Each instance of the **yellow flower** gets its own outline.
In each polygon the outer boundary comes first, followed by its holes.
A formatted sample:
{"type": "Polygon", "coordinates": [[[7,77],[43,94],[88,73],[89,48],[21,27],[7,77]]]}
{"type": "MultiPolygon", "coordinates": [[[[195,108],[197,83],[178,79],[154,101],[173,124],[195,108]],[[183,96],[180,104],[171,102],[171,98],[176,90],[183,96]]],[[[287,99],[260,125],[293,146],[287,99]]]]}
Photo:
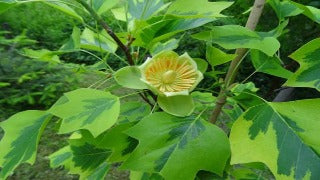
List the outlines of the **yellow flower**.
{"type": "Polygon", "coordinates": [[[202,73],[197,69],[197,65],[193,59],[186,53],[180,56],[172,51],[166,51],[161,53],[160,53],[153,57],[146,60],[146,62],[139,67],[141,71],[142,76],[141,80],[145,82],[150,88],[152,90],[158,94],[167,96],[184,95],[188,95],[197,85],[203,78],[202,73]]]}

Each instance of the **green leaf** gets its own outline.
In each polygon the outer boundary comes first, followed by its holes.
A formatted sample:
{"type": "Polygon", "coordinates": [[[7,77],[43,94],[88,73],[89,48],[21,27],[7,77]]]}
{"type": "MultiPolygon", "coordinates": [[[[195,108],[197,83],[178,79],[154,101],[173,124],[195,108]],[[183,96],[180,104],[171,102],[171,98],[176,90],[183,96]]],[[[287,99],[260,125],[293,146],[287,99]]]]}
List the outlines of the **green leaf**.
{"type": "Polygon", "coordinates": [[[27,56],[27,57],[51,63],[59,63],[61,62],[59,56],[56,54],[60,54],[58,52],[52,51],[46,49],[36,50],[25,48],[22,51],[22,55],[27,56]]]}
{"type": "Polygon", "coordinates": [[[208,65],[207,61],[203,60],[205,59],[198,58],[194,58],[192,59],[196,62],[198,70],[202,73],[205,73],[208,67],[208,65]]]}
{"type": "Polygon", "coordinates": [[[157,101],[162,110],[163,109],[166,112],[173,115],[178,116],[187,116],[191,114],[194,110],[194,103],[191,95],[179,95],[175,96],[168,96],[170,97],[164,96],[158,96],[158,97],[157,101]]]}
{"type": "Polygon", "coordinates": [[[111,11],[112,13],[115,18],[116,19],[120,21],[124,21],[124,23],[127,19],[126,15],[126,11],[125,7],[119,7],[121,8],[117,8],[111,9],[111,11]]]}
{"type": "Polygon", "coordinates": [[[109,163],[120,162],[126,160],[137,145],[138,141],[130,137],[123,132],[134,125],[134,123],[125,123],[112,128],[95,138],[87,131],[81,131],[81,133],[76,133],[71,136],[69,142],[71,144],[63,148],[49,156],[50,160],[50,165],[52,168],[56,168],[60,166],[64,166],[70,173],[75,174],[79,174],[81,179],[97,179],[95,177],[102,177],[98,179],[103,179],[109,168],[109,163]]]}
{"type": "Polygon", "coordinates": [[[0,0],[0,14],[4,13],[4,12],[18,4],[19,3],[14,0],[0,0]]]}
{"type": "Polygon", "coordinates": [[[172,3],[167,12],[167,14],[170,14],[186,18],[190,18],[211,17],[224,17],[224,15],[220,14],[223,10],[229,7],[234,3],[232,2],[223,1],[217,2],[208,2],[208,0],[196,0],[198,1],[190,0],[177,0],[172,3]]]}
{"type": "Polygon", "coordinates": [[[111,163],[117,162],[121,162],[127,159],[138,144],[137,140],[125,134],[125,131],[132,127],[135,123],[125,123],[116,126],[99,136],[96,141],[96,146],[99,148],[106,149],[110,149],[111,151],[111,155],[109,156],[107,161],[111,163]]]}
{"type": "Polygon", "coordinates": [[[29,111],[20,112],[12,116],[8,119],[0,123],[0,127],[6,132],[0,142],[0,179],[6,179],[10,174],[18,165],[22,163],[26,163],[33,164],[35,160],[38,143],[41,135],[48,122],[52,116],[44,111],[29,110],[29,111]]]}
{"type": "Polygon", "coordinates": [[[137,19],[144,20],[150,18],[151,16],[156,14],[167,7],[170,4],[168,3],[166,4],[162,1],[164,0],[128,0],[128,11],[132,18],[137,19]]]}
{"type": "Polygon", "coordinates": [[[246,110],[247,109],[254,106],[260,105],[264,103],[264,100],[255,94],[259,89],[255,87],[255,84],[251,82],[247,82],[249,83],[242,84],[238,84],[234,86],[231,90],[231,91],[235,96],[232,97],[232,100],[234,100],[246,110]]]}
{"type": "Polygon", "coordinates": [[[88,175],[89,174],[93,174],[91,173],[94,172],[97,167],[98,169],[100,165],[104,165],[104,164],[106,160],[109,156],[111,152],[110,150],[106,149],[98,148],[94,145],[90,144],[91,138],[88,139],[88,140],[84,140],[83,138],[81,139],[70,140],[70,148],[72,152],[72,161],[74,165],[75,169],[76,172],[79,167],[79,174],[83,174],[87,171],[89,171],[88,175]]]}
{"type": "Polygon", "coordinates": [[[87,28],[82,32],[81,39],[81,43],[80,47],[84,49],[96,51],[101,52],[106,52],[115,53],[115,52],[117,49],[117,45],[111,37],[104,31],[103,31],[100,33],[96,33],[87,28]]]}
{"type": "Polygon", "coordinates": [[[211,31],[204,31],[193,35],[193,37],[200,40],[204,40],[210,42],[215,43],[226,49],[248,48],[252,49],[256,49],[261,51],[270,56],[274,55],[279,48],[280,44],[276,38],[272,37],[267,37],[260,35],[256,32],[250,30],[244,27],[236,25],[227,25],[221,26],[213,27],[211,31]]]}
{"type": "Polygon", "coordinates": [[[282,21],[287,17],[295,16],[301,14],[303,11],[288,1],[273,0],[269,0],[268,2],[272,8],[273,8],[276,13],[277,16],[280,21],[282,21]]]}
{"type": "Polygon", "coordinates": [[[285,29],[287,26],[289,22],[288,18],[287,20],[285,20],[279,24],[276,28],[268,32],[258,32],[261,36],[268,37],[273,37],[277,38],[281,36],[282,35],[288,31],[285,29]]]}
{"type": "Polygon", "coordinates": [[[241,164],[240,166],[233,166],[229,171],[230,176],[234,179],[245,180],[243,179],[252,180],[259,179],[263,180],[272,179],[272,178],[266,166],[262,163],[258,163],[254,162],[256,163],[241,164]]]}
{"type": "Polygon", "coordinates": [[[171,39],[163,43],[159,42],[153,45],[151,49],[150,50],[151,55],[154,56],[159,53],[163,51],[169,51],[173,50],[177,48],[179,44],[179,40],[175,39],[171,39]]]}
{"type": "Polygon", "coordinates": [[[79,174],[81,179],[95,179],[99,176],[102,180],[105,177],[110,166],[105,162],[111,153],[112,152],[108,149],[99,148],[95,145],[96,139],[94,139],[90,133],[81,133],[80,138],[70,139],[69,141],[70,145],[65,147],[61,149],[49,156],[50,161],[50,165],[53,169],[59,166],[63,166],[68,169],[71,174],[79,174]]]}
{"type": "Polygon", "coordinates": [[[194,101],[195,107],[194,113],[192,114],[201,114],[201,118],[205,119],[209,119],[211,115],[212,112],[211,112],[215,105],[216,97],[213,96],[212,93],[207,93],[196,91],[194,93],[193,91],[191,95],[194,101]]]}
{"type": "Polygon", "coordinates": [[[96,12],[100,15],[106,12],[112,8],[119,3],[120,0],[88,0],[88,2],[96,12]]]}
{"type": "Polygon", "coordinates": [[[311,41],[306,44],[289,56],[300,64],[300,68],[295,72],[293,76],[291,76],[285,84],[285,85],[289,86],[298,87],[307,87],[316,88],[319,92],[320,90],[320,48],[319,43],[320,45],[320,38],[311,41]]]}
{"type": "Polygon", "coordinates": [[[293,75],[293,73],[287,70],[281,66],[281,61],[278,57],[274,56],[272,57],[268,56],[261,52],[257,50],[251,50],[251,60],[257,72],[261,72],[275,76],[280,77],[287,79],[293,75]]]}
{"type": "Polygon", "coordinates": [[[233,124],[230,135],[230,140],[232,152],[231,164],[247,163],[252,162],[262,162],[267,165],[277,179],[318,179],[320,176],[320,157],[316,154],[320,152],[319,140],[320,132],[317,127],[320,127],[320,121],[317,110],[320,109],[320,99],[305,100],[279,103],[271,102],[265,102],[250,108],[233,124]]]}
{"type": "Polygon", "coordinates": [[[62,1],[61,2],[57,1],[39,0],[46,4],[61,11],[66,14],[74,18],[75,19],[80,21],[83,22],[83,21],[82,17],[75,12],[75,11],[62,1]]]}
{"type": "Polygon", "coordinates": [[[226,63],[234,59],[237,55],[235,54],[228,54],[219,49],[212,46],[211,45],[207,45],[206,54],[206,58],[211,66],[213,67],[219,65],[226,63]]]}
{"type": "Polygon", "coordinates": [[[227,101],[226,105],[223,107],[222,112],[229,117],[229,121],[227,121],[227,125],[230,129],[232,126],[233,122],[239,118],[243,113],[243,111],[241,107],[237,104],[237,102],[230,98],[228,98],[227,101]]]}
{"type": "Polygon", "coordinates": [[[0,82],[0,88],[5,87],[7,87],[11,85],[11,83],[5,82],[0,82]]]}
{"type": "Polygon", "coordinates": [[[172,116],[163,112],[158,112],[146,117],[135,126],[127,131],[127,134],[139,140],[139,145],[129,158],[128,160],[124,162],[121,168],[150,173],[158,172],[166,179],[174,179],[193,180],[199,170],[204,170],[216,173],[217,174],[222,175],[226,162],[230,155],[229,143],[226,134],[219,128],[203,120],[197,116],[191,116],[183,118],[172,116]]]}
{"type": "Polygon", "coordinates": [[[155,17],[143,22],[136,22],[135,26],[133,32],[134,30],[133,36],[137,38],[136,39],[132,45],[139,46],[150,48],[156,43],[169,38],[180,32],[181,32],[201,26],[210,22],[214,21],[214,19],[210,18],[206,18],[186,19],[169,16],[158,16],[160,17],[155,17]]]}
{"type": "Polygon", "coordinates": [[[163,180],[163,177],[161,176],[157,173],[148,173],[144,172],[130,171],[130,180],[163,180]]]}
{"type": "Polygon", "coordinates": [[[218,80],[219,76],[217,75],[221,75],[226,73],[227,72],[213,70],[209,72],[204,73],[206,74],[204,75],[214,78],[216,80],[218,80]]]}
{"type": "Polygon", "coordinates": [[[148,89],[148,86],[142,81],[141,80],[141,73],[140,69],[136,66],[126,66],[117,71],[114,75],[114,77],[118,84],[124,87],[134,89],[148,89]]]}
{"type": "Polygon", "coordinates": [[[70,149],[70,146],[66,146],[62,148],[49,156],[50,162],[50,167],[52,168],[56,168],[65,164],[69,163],[69,162],[72,158],[72,153],[70,149]]]}
{"type": "Polygon", "coordinates": [[[112,167],[105,162],[103,163],[93,172],[87,177],[88,180],[92,180],[105,179],[106,176],[109,170],[109,168],[112,167]]]}
{"type": "Polygon", "coordinates": [[[80,50],[80,37],[81,31],[78,27],[74,26],[73,31],[71,37],[68,42],[63,45],[59,50],[59,52],[71,52],[80,50]]]}
{"type": "Polygon", "coordinates": [[[320,24],[320,9],[310,6],[305,6],[301,4],[291,1],[290,2],[290,3],[301,9],[303,12],[303,14],[315,22],[319,24],[320,24]]]}
{"type": "Polygon", "coordinates": [[[205,106],[213,107],[214,105],[214,103],[216,99],[217,98],[213,96],[212,93],[207,93],[196,91],[195,92],[191,92],[193,93],[191,94],[195,102],[195,105],[201,108],[198,108],[202,111],[207,107],[205,106]]]}
{"type": "Polygon", "coordinates": [[[107,92],[91,89],[82,88],[67,93],[56,102],[49,110],[49,112],[63,119],[60,126],[59,133],[67,133],[75,131],[81,129],[86,129],[90,131],[95,137],[97,136],[115,124],[119,115],[120,109],[120,105],[119,98],[107,92]]]}
{"type": "Polygon", "coordinates": [[[120,113],[118,121],[120,124],[129,122],[133,122],[141,120],[144,117],[150,114],[151,110],[150,106],[148,104],[141,102],[124,102],[126,103],[121,103],[120,113]]]}
{"type": "Polygon", "coordinates": [[[241,84],[237,84],[232,88],[232,92],[239,93],[246,91],[252,92],[254,93],[258,91],[260,89],[256,88],[256,87],[254,83],[252,82],[247,82],[249,83],[241,84]]]}

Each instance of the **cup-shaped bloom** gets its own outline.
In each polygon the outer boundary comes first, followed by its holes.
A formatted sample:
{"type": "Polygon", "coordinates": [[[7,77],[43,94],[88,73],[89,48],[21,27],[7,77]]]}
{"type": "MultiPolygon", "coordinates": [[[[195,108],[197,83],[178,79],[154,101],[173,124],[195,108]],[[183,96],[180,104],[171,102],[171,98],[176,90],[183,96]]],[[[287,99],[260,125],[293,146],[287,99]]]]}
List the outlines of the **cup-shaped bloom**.
{"type": "Polygon", "coordinates": [[[147,58],[146,62],[139,67],[141,71],[141,80],[145,82],[150,88],[153,91],[159,95],[171,96],[180,95],[188,95],[198,84],[203,78],[202,73],[197,69],[197,65],[195,61],[186,53],[180,56],[176,53],[172,51],[165,51],[158,54],[151,58],[147,58]]]}

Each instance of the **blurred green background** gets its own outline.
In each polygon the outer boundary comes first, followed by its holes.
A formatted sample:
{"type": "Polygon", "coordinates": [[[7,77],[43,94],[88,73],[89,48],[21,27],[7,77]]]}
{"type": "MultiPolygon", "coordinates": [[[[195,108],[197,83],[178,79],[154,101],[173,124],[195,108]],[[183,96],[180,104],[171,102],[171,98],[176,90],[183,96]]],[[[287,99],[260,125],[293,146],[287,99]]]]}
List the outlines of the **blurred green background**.
{"type": "MultiPolygon", "coordinates": [[[[60,57],[64,64],[53,64],[48,62],[31,59],[21,55],[22,48],[57,50],[68,40],[72,32],[73,26],[83,26],[68,16],[47,5],[35,2],[20,5],[11,9],[0,16],[0,121],[4,120],[13,114],[23,110],[34,109],[47,109],[65,92],[81,87],[87,87],[101,79],[102,75],[98,73],[87,72],[80,67],[95,64],[98,60],[90,55],[80,52],[66,54],[60,57]]],[[[46,129],[40,143],[38,156],[34,166],[26,165],[21,165],[9,179],[77,179],[76,175],[68,175],[66,171],[60,168],[54,170],[49,168],[49,162],[46,156],[64,146],[66,137],[54,134],[56,125],[53,120],[46,129]]],[[[299,67],[297,63],[286,57],[307,42],[320,36],[320,27],[304,16],[291,17],[285,34],[280,37],[281,47],[281,57],[288,68],[293,71],[299,67]]],[[[253,0],[236,0],[234,5],[223,13],[231,17],[221,19],[213,23],[214,25],[235,24],[245,25],[248,15],[243,13],[253,4],[253,0]]],[[[281,79],[264,74],[258,73],[248,80],[253,81],[260,90],[259,93],[267,99],[271,101],[284,81],[281,79]]],[[[201,27],[190,31],[186,32],[177,50],[180,54],[186,51],[193,57],[205,58],[206,44],[193,39],[189,35],[201,31],[206,27],[201,27]]],[[[269,5],[266,6],[257,29],[259,31],[270,31],[278,25],[277,17],[269,5]]],[[[245,60],[240,69],[238,80],[243,80],[253,72],[254,68],[249,60],[245,60]]],[[[295,99],[314,97],[320,97],[317,91],[305,88],[299,88],[295,93],[295,99]]],[[[114,21],[111,13],[105,13],[104,18],[115,31],[119,32],[119,24],[114,21]]],[[[127,173],[113,170],[107,179],[127,179],[127,173]]],[[[112,56],[107,60],[113,68],[117,69],[124,65],[112,56]]],[[[296,2],[307,4],[320,8],[320,1],[298,0],[296,2]]],[[[215,82],[211,78],[204,78],[201,87],[209,87],[215,82]]],[[[225,72],[229,66],[223,65],[217,70],[225,72]]],[[[0,140],[3,133],[0,128],[0,140]]]]}

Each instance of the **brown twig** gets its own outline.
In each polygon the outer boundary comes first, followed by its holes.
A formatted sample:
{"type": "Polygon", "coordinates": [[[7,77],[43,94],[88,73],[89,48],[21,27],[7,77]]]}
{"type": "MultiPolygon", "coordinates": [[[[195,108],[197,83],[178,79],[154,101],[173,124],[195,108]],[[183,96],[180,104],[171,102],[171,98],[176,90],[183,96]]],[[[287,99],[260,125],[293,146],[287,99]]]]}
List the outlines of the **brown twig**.
{"type": "Polygon", "coordinates": [[[129,35],[127,44],[126,45],[127,48],[130,48],[131,44],[135,41],[136,38],[135,38],[130,35],[129,35]]]}
{"type": "Polygon", "coordinates": [[[108,25],[86,2],[82,0],[77,0],[92,16],[105,30],[112,38],[117,44],[124,52],[128,61],[128,62],[130,65],[134,65],[134,61],[133,60],[130,52],[130,48],[122,43],[122,42],[112,30],[108,25]]]}
{"type": "Polygon", "coordinates": [[[154,105],[154,104],[151,103],[146,94],[142,93],[139,93],[139,94],[143,100],[151,106],[152,109],[154,105]]]}
{"type": "MultiPolygon", "coordinates": [[[[135,64],[133,60],[132,56],[130,52],[130,47],[133,42],[135,39],[134,37],[130,37],[128,40],[128,43],[125,45],[112,30],[108,25],[87,3],[83,0],[75,0],[78,2],[89,12],[92,16],[104,29],[112,38],[117,44],[124,52],[128,61],[129,65],[134,66],[135,64]]],[[[150,101],[144,94],[140,93],[139,94],[143,100],[149,104],[152,108],[154,106],[150,101]]],[[[152,98],[154,96],[153,94],[152,98]]]]}
{"type": "MultiPolygon", "coordinates": [[[[224,82],[224,86],[221,88],[220,92],[216,101],[216,105],[212,112],[212,114],[210,118],[210,122],[214,124],[217,120],[225,103],[227,98],[226,93],[229,86],[234,82],[239,66],[240,63],[247,53],[248,49],[243,49],[241,48],[236,50],[237,57],[232,61],[229,68],[224,82]]],[[[254,5],[251,11],[248,19],[246,25],[247,28],[251,30],[255,30],[257,24],[258,24],[260,17],[262,13],[265,2],[265,0],[255,0],[254,5]]]]}

